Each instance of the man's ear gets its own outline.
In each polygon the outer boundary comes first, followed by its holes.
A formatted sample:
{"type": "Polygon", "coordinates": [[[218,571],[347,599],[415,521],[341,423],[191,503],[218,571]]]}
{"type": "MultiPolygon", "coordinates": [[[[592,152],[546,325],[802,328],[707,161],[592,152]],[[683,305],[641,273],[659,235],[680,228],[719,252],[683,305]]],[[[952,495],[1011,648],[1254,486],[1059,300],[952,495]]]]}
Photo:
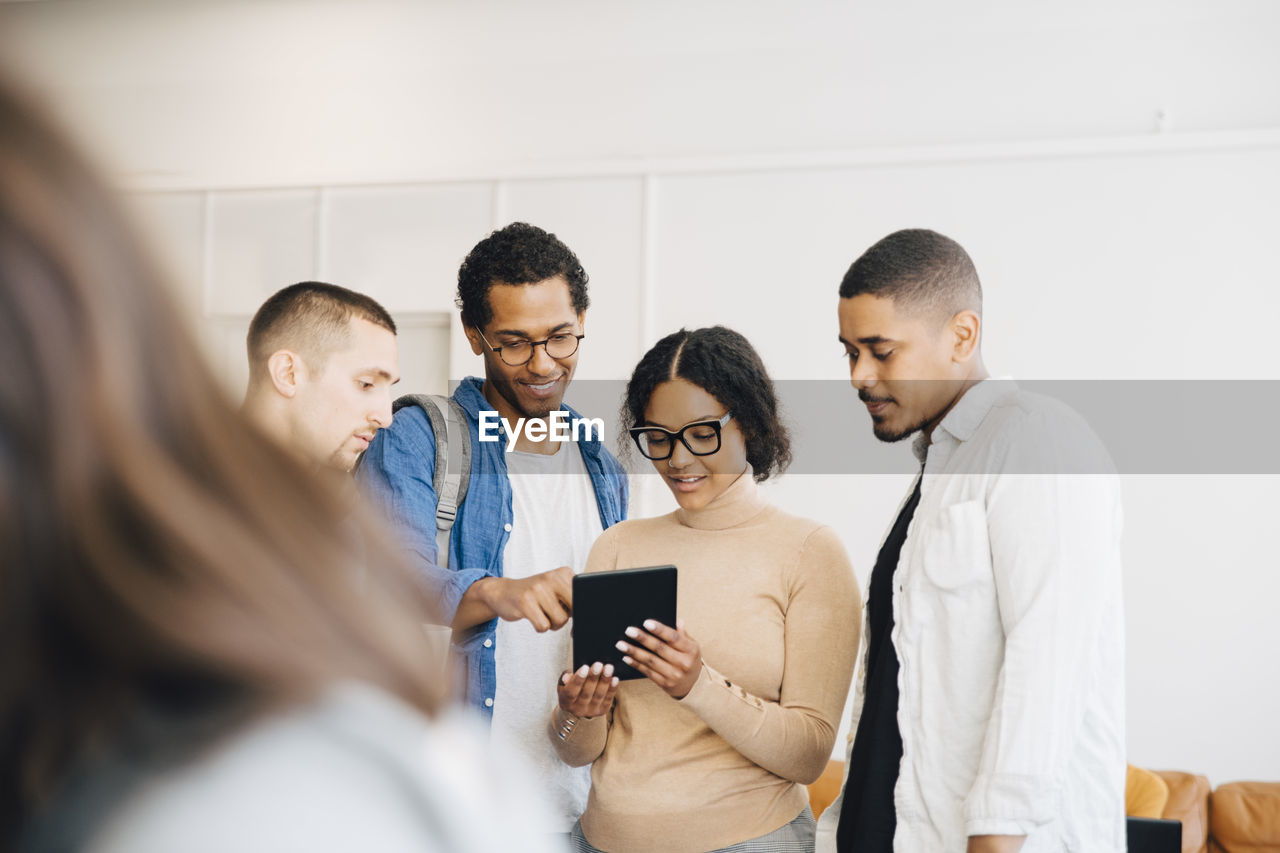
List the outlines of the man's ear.
{"type": "Polygon", "coordinates": [[[483,355],[486,349],[483,344],[478,331],[473,327],[463,322],[464,333],[469,341],[472,351],[474,355],[483,355]]]}
{"type": "Polygon", "coordinates": [[[580,312],[577,316],[578,325],[580,334],[585,334],[585,312],[580,312]]]}
{"type": "Polygon", "coordinates": [[[967,362],[979,352],[979,347],[981,327],[981,318],[976,312],[966,309],[955,315],[951,321],[951,329],[954,339],[952,361],[959,363],[967,362]]]}
{"type": "Polygon", "coordinates": [[[289,350],[278,350],[269,357],[267,364],[268,375],[275,389],[284,397],[293,398],[301,385],[306,381],[307,373],[305,364],[299,355],[289,350]]]}

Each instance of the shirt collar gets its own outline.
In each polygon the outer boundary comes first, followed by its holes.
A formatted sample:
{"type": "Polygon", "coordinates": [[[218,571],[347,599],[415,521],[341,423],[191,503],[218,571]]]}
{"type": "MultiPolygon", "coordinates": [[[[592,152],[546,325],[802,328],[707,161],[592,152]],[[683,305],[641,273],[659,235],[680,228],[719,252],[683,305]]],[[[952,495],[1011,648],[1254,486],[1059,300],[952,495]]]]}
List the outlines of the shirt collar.
{"type": "Polygon", "coordinates": [[[453,396],[469,415],[478,419],[480,411],[490,411],[494,408],[482,394],[483,379],[471,375],[463,378],[453,396]]]}
{"type": "Polygon", "coordinates": [[[922,432],[917,435],[913,442],[913,452],[918,460],[924,465],[930,445],[939,443],[943,435],[948,435],[958,443],[970,439],[995,405],[1002,399],[1018,390],[1016,384],[1009,376],[985,379],[967,389],[951,409],[936,426],[931,437],[922,432]]]}

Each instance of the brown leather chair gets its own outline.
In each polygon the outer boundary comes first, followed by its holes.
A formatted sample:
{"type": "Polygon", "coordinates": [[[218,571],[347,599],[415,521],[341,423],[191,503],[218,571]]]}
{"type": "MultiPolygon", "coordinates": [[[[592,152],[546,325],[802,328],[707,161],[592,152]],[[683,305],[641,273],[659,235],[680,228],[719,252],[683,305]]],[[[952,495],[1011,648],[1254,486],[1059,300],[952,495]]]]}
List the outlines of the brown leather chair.
{"type": "Polygon", "coordinates": [[[1167,806],[1169,795],[1168,785],[1159,775],[1151,771],[1129,764],[1126,772],[1125,809],[1126,816],[1151,819],[1161,819],[1167,806]]]}
{"type": "Polygon", "coordinates": [[[820,777],[808,786],[810,806],[816,820],[822,813],[835,799],[839,795],[844,775],[845,763],[841,761],[831,760],[820,777]]]}
{"type": "Polygon", "coordinates": [[[1222,853],[1257,853],[1280,850],[1280,782],[1232,782],[1220,786],[1210,794],[1208,809],[1210,816],[1210,850],[1222,853]]]}
{"type": "Polygon", "coordinates": [[[1203,776],[1177,771],[1157,771],[1170,787],[1170,798],[1163,817],[1182,821],[1182,853],[1257,853],[1280,850],[1280,782],[1238,782],[1226,783],[1211,791],[1208,781],[1203,776]]]}
{"type": "Polygon", "coordinates": [[[1208,780],[1204,776],[1178,771],[1155,771],[1168,785],[1169,797],[1162,817],[1182,821],[1182,853],[1207,853],[1209,826],[1208,798],[1211,790],[1208,780]]]}
{"type": "MultiPolygon", "coordinates": [[[[1155,771],[1168,786],[1169,796],[1162,818],[1181,821],[1182,827],[1182,853],[1262,853],[1266,851],[1280,851],[1280,782],[1236,782],[1224,784],[1214,791],[1205,776],[1179,771],[1155,771]]],[[[831,761],[820,778],[808,787],[812,811],[817,818],[836,798],[843,780],[844,762],[831,761]]]]}

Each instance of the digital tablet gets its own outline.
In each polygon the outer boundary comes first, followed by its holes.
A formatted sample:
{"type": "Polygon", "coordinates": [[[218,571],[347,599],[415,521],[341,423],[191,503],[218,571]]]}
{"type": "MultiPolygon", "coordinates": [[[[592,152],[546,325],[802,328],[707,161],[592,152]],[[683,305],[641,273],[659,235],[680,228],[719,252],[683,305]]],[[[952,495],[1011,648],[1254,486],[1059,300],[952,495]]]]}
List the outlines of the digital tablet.
{"type": "Polygon", "coordinates": [[[1182,846],[1182,823],[1176,820],[1148,819],[1128,817],[1126,821],[1127,850],[1131,853],[1180,853],[1182,846]]]}
{"type": "Polygon", "coordinates": [[[623,634],[628,625],[643,629],[643,621],[653,619],[674,628],[676,619],[677,585],[677,570],[674,564],[577,575],[573,579],[573,658],[575,670],[598,661],[605,664],[613,664],[616,677],[622,680],[644,677],[641,673],[622,662],[622,654],[614,645],[620,640],[631,641],[623,634]]]}

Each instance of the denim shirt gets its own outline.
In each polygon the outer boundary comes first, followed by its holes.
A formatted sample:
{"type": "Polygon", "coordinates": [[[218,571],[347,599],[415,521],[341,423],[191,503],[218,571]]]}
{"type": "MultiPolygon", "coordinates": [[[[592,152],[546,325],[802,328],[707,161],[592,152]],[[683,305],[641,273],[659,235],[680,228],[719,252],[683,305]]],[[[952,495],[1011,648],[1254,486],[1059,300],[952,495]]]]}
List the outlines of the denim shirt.
{"type": "MultiPolygon", "coordinates": [[[[390,427],[379,431],[364,456],[355,476],[375,504],[381,506],[396,524],[411,560],[423,577],[445,623],[451,622],[467,589],[481,577],[503,577],[503,556],[513,523],[512,490],[507,471],[505,431],[499,430],[499,441],[479,442],[479,415],[494,409],[481,392],[483,380],[467,376],[452,395],[466,412],[471,438],[471,473],[467,494],[459,509],[450,535],[448,568],[437,566],[436,521],[437,496],[434,489],[435,437],[426,414],[417,405],[398,410],[390,427]]],[[[454,633],[454,650],[463,658],[466,702],[490,719],[496,687],[495,653],[497,619],[454,633]]],[[[602,525],[605,529],[626,518],[629,492],[625,471],[598,437],[577,442],[593,485],[602,525]]],[[[566,405],[572,419],[580,415],[566,405]]]]}

